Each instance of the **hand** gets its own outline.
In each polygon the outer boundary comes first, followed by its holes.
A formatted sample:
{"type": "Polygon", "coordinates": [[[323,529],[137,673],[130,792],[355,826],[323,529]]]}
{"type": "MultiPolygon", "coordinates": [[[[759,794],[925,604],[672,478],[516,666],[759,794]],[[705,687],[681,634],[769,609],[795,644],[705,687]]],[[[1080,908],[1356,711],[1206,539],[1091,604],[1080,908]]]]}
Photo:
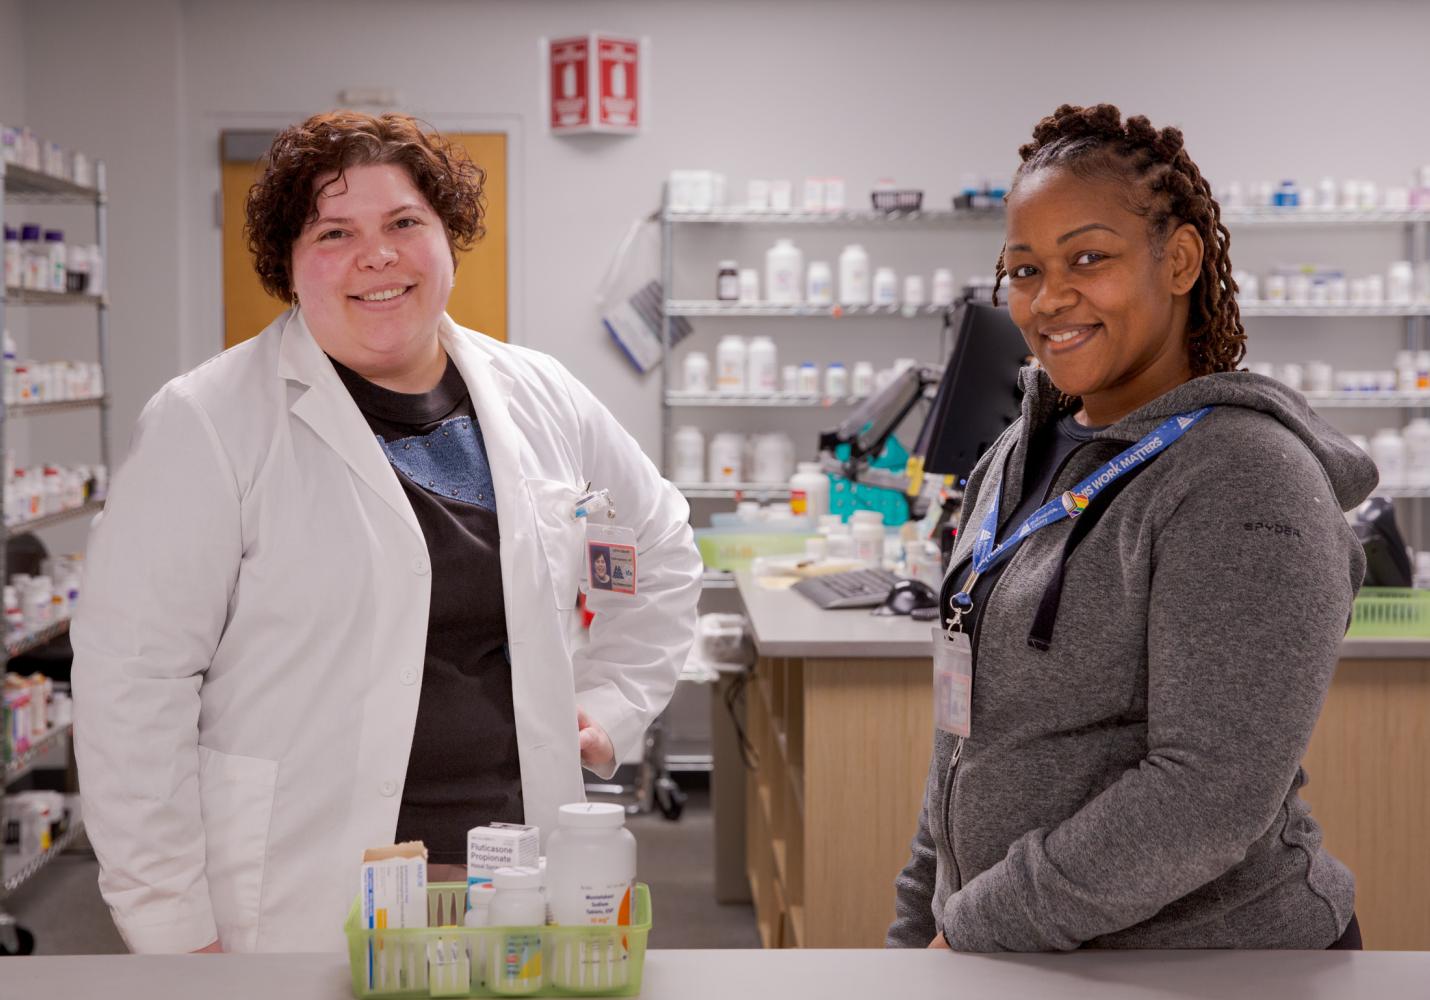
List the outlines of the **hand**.
{"type": "Polygon", "coordinates": [[[203,947],[190,953],[192,954],[206,954],[223,953],[223,949],[218,939],[203,947]]]}
{"type": "Polygon", "coordinates": [[[584,711],[578,709],[578,743],[582,765],[594,771],[599,771],[615,759],[614,747],[608,735],[600,725],[591,721],[584,711]]]}
{"type": "Polygon", "coordinates": [[[942,932],[939,932],[928,946],[928,949],[935,950],[951,950],[942,932]]]}

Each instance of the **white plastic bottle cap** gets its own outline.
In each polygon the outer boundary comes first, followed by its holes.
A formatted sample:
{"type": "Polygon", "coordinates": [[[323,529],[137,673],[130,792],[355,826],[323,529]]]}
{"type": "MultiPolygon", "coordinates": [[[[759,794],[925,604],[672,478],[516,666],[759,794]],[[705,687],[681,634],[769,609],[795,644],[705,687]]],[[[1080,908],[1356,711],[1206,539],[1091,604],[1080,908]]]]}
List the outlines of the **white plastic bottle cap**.
{"type": "Polygon", "coordinates": [[[607,828],[624,826],[625,810],[623,806],[612,803],[598,803],[592,802],[562,805],[559,810],[559,822],[561,826],[585,828],[607,828]]]}
{"type": "Polygon", "coordinates": [[[468,906],[473,909],[489,907],[494,895],[494,885],[490,882],[481,882],[468,887],[468,906]]]}
{"type": "Polygon", "coordinates": [[[516,868],[498,868],[493,873],[493,885],[496,890],[510,889],[514,890],[529,889],[540,889],[542,880],[541,870],[534,867],[520,867],[516,868]]]}

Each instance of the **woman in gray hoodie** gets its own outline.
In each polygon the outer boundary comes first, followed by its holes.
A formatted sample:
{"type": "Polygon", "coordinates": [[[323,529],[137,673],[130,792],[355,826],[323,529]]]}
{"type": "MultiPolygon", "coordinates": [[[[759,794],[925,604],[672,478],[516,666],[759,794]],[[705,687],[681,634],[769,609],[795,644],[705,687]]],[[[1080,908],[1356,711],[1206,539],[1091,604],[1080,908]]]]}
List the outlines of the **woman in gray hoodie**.
{"type": "Polygon", "coordinates": [[[1316,416],[1299,395],[1268,379],[1235,370],[1245,352],[1225,229],[1208,185],[1184,148],[1181,133],[1105,106],[1062,108],[1037,124],[1008,197],[1006,242],[997,277],[1008,280],[1009,307],[1041,367],[1024,370],[1022,415],[983,458],[968,480],[957,545],[943,591],[935,749],[911,859],[899,878],[890,946],[1026,951],[1108,948],[1358,948],[1353,875],[1322,847],[1320,830],[1297,793],[1307,779],[1299,766],[1326,694],[1364,567],[1363,553],[1341,514],[1362,502],[1377,481],[1370,458],[1316,416]]]}

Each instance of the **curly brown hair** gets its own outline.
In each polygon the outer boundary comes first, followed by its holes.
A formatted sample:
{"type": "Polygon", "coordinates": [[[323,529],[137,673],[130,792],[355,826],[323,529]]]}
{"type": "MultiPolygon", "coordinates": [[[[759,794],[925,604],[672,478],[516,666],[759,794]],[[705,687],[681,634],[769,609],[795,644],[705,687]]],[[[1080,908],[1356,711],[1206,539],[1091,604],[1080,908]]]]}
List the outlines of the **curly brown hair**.
{"type": "MultiPolygon", "coordinates": [[[[1191,292],[1187,347],[1193,376],[1236,370],[1245,353],[1246,336],[1237,305],[1229,251],[1230,237],[1210,186],[1184,148],[1183,132],[1174,127],[1155,129],[1144,115],[1123,119],[1118,107],[1108,104],[1085,107],[1064,104],[1034,127],[1032,141],[1019,148],[1021,163],[1012,182],[1049,166],[1063,167],[1086,179],[1110,179],[1129,187],[1128,198],[1131,209],[1147,219],[1155,253],[1160,253],[1164,239],[1175,226],[1188,222],[1197,230],[1205,247],[1201,272],[1191,292]]],[[[998,288],[1006,274],[1002,250],[996,264],[995,302],[998,288]]]]}
{"type": "Polygon", "coordinates": [[[317,115],[279,132],[262,164],[262,173],[247,195],[245,233],[257,275],[265,290],[283,301],[294,302],[291,267],[292,247],[305,225],[318,217],[316,202],[321,191],[341,180],[346,169],[357,165],[394,164],[405,168],[420,192],[443,222],[455,264],[457,251],[468,249],[485,234],[484,170],[472,162],[464,150],[410,116],[392,113],[375,116],[353,111],[339,110],[317,115]]]}

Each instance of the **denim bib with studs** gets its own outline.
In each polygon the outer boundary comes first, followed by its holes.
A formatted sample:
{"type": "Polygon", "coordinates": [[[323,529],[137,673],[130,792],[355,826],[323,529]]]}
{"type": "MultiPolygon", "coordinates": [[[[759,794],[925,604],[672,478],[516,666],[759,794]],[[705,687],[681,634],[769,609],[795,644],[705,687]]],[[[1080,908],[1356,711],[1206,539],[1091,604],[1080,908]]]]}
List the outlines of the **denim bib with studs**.
{"type": "Polygon", "coordinates": [[[406,437],[389,442],[379,436],[378,440],[393,466],[418,486],[435,495],[478,506],[495,513],[496,509],[491,473],[480,428],[473,418],[464,416],[446,420],[427,435],[406,437]]]}

